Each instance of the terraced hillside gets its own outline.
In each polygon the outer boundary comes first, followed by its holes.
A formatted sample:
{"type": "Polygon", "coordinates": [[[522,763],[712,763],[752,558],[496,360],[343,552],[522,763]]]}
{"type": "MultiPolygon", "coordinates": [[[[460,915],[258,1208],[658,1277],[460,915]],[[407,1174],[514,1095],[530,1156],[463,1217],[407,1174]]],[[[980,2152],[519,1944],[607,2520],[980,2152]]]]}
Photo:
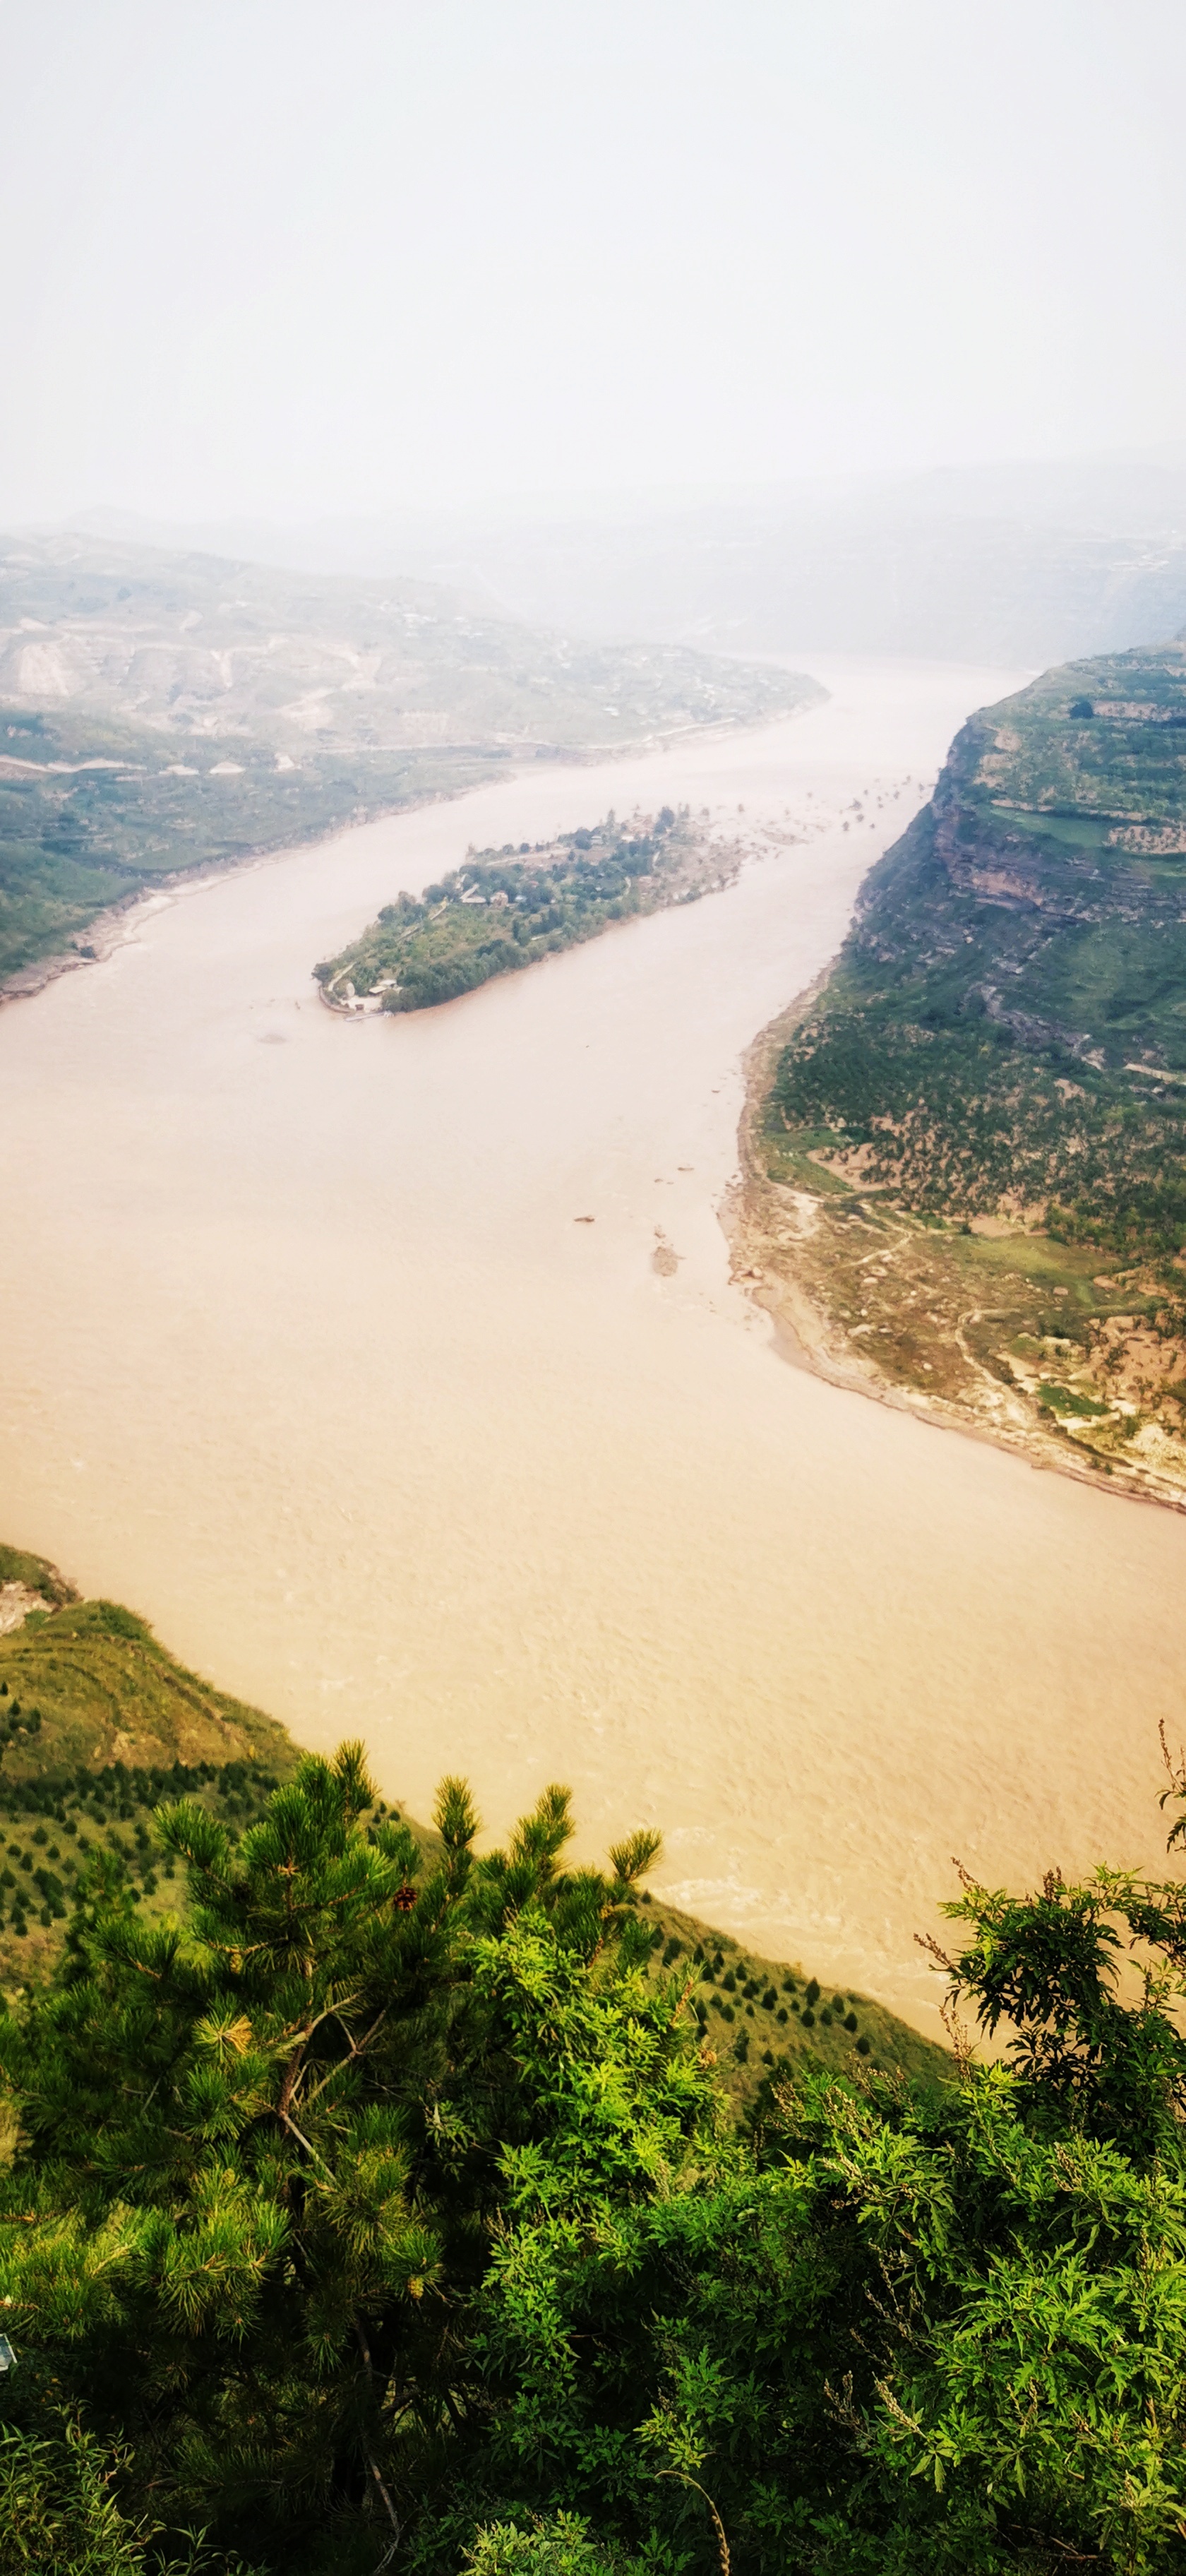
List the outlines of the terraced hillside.
{"type": "Polygon", "coordinates": [[[747,1128],[750,1184],[739,1225],[739,1260],[825,1365],[958,1419],[973,1417],[1004,1439],[1167,1500],[1186,1499],[1186,648],[1180,643],[1065,667],[972,719],[957,738],[931,804],[866,879],[852,931],[826,984],[769,1036],[747,1128]]]}
{"type": "MultiPolygon", "coordinates": [[[[153,1809],[182,1796],[200,1799],[235,1836],[257,1819],[276,1783],[291,1777],[300,1755],[284,1728],[183,1669],[156,1640],[145,1622],[113,1602],[82,1601],[46,1561],[0,1547],[0,1990],[36,1984],[60,1949],[72,1910],[96,1865],[121,1872],[138,1912],[159,1922],[178,1915],[182,1886],[154,1834],[153,1809]]],[[[652,1933],[651,1975],[686,1977],[689,2015],[716,2059],[720,2081],[739,2112],[756,2099],[782,2066],[806,2058],[836,2067],[857,2061],[924,2075],[942,2074],[945,2055],[871,1999],[826,1989],[801,1968],[767,1961],[647,1894],[652,1933]]],[[[399,1813],[380,1800],[374,1812],[375,1825],[399,1813]]],[[[413,1827],[424,1850],[438,1846],[432,1831],[413,1827]]]]}
{"type": "Polygon", "coordinates": [[[675,647],[591,645],[497,617],[423,581],[358,582],[287,574],[260,566],[73,536],[0,538],[0,980],[71,944],[84,952],[95,917],[167,874],[326,834],[355,819],[460,791],[517,761],[585,756],[712,726],[760,721],[820,694],[812,681],[675,647]]]}

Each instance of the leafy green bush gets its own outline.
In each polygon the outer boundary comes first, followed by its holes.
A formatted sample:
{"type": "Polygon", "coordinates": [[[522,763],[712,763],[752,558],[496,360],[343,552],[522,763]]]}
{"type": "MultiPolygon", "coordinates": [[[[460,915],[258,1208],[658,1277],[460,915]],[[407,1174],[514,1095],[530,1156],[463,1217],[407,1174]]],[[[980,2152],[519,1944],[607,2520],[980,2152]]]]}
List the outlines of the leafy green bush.
{"type": "Polygon", "coordinates": [[[95,2442],[70,2421],[55,2438],[28,2438],[9,2426],[0,2426],[0,2576],[201,2576],[235,2576],[228,2560],[216,2563],[195,2545],[164,2561],[152,2547],[153,2531],[142,2524],[133,2526],[121,2511],[112,2488],[119,2463],[103,2456],[95,2442]]]}
{"type": "Polygon", "coordinates": [[[586,2524],[578,2517],[562,2513],[524,2529],[512,2524],[494,2524],[480,2531],[465,2561],[467,2576],[611,2576],[624,2562],[590,2537],[586,2524]]]}

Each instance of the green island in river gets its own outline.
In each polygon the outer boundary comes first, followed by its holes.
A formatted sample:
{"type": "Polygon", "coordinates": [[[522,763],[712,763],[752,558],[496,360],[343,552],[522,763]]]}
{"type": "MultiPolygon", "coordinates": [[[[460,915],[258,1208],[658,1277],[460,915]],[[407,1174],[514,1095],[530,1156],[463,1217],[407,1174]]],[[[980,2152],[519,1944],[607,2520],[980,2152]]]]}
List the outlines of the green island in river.
{"type": "Polygon", "coordinates": [[[697,898],[730,882],[740,865],[740,849],[718,841],[705,821],[665,806],[655,815],[634,814],[620,825],[612,811],[599,823],[540,843],[470,851],[463,866],[425,889],[419,898],[403,891],[353,944],[314,969],[326,1004],[347,1013],[376,1008],[395,1014],[431,1008],[597,935],[614,924],[697,898]]]}
{"type": "Polygon", "coordinates": [[[735,1264],[820,1368],[1061,1465],[1170,1503],[1186,1504],[1186,648],[1180,642],[1059,668],[970,720],[957,738],[930,804],[865,879],[852,928],[833,971],[757,1043],[744,1134],[746,1178],[734,1215],[735,1264]]]}

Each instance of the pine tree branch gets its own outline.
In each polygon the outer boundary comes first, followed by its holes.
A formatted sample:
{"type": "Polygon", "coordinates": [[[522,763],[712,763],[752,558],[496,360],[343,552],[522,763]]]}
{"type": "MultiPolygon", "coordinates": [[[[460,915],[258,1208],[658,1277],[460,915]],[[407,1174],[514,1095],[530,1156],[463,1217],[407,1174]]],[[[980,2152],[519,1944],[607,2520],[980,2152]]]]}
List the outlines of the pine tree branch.
{"type": "MultiPolygon", "coordinates": [[[[370,2470],[394,2531],[394,2539],[381,2564],[382,2568],[389,2565],[400,2543],[401,2526],[390,2495],[370,2446],[364,2437],[364,2451],[370,2470]]],[[[369,2387],[373,2388],[373,2367],[369,2346],[361,2320],[355,2318],[355,2331],[364,2362],[369,2387]]]]}
{"type": "Polygon", "coordinates": [[[326,2173],[332,2173],[332,2169],[314,2145],[308,2140],[284,2107],[277,2106],[277,2115],[285,2127],[313,2160],[319,2164],[326,2173]]]}
{"type": "Polygon", "coordinates": [[[342,2016],[342,2008],[334,2007],[320,2018],[338,2017],[350,2055],[332,2066],[306,2097],[310,2107],[337,2077],[344,2067],[362,2056],[387,2017],[387,2008],[383,2007],[361,2041],[355,2042],[342,2016]]]}

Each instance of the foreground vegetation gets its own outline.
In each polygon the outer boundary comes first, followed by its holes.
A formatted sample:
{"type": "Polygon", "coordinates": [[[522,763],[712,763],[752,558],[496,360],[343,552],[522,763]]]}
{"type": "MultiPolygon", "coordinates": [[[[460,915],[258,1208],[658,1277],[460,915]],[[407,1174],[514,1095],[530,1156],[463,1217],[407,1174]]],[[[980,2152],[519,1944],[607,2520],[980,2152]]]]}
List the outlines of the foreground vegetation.
{"type": "Polygon", "coordinates": [[[559,836],[552,843],[472,851],[463,868],[426,887],[420,899],[403,891],[354,944],[314,969],[328,1003],[349,1010],[371,996],[385,1012],[406,1012],[432,1007],[589,938],[620,921],[693,899],[726,883],[738,870],[739,852],[717,841],[686,809],[662,808],[656,816],[634,815],[620,825],[612,812],[597,825],[559,836]]]}
{"type": "MultiPolygon", "coordinates": [[[[0,2569],[57,2576],[314,2576],[405,2566],[423,2576],[696,2576],[708,2570],[1043,2576],[1079,2563],[1128,2576],[1168,2576],[1186,2566],[1186,2040],[1186,1899],[1181,1885],[1110,1872],[1020,1898],[967,1885],[952,1905],[945,1972],[955,2004],[1004,2048],[992,2066],[932,2054],[911,2082],[832,2020],[830,2063],[811,2052],[825,2000],[793,1978],[778,1983],[800,2044],[743,2100],[722,2087],[724,2008],[745,2012],[738,1952],[665,1929],[645,1886],[657,1838],[633,1834],[597,1869],[571,1865],[568,1793],[550,1788],[503,1849],[482,1853],[465,1784],[444,1781],[431,1834],[419,1834],[378,1798],[357,1745],[329,1761],[306,1757],[232,1816],[209,1778],[164,1783],[153,1845],[176,1874],[176,1911],[154,1921],[123,1853],[94,1838],[53,1964],[0,2014],[0,2297],[15,2364],[0,2378],[0,2569]]],[[[106,1636],[118,1709],[193,1686],[132,1621],[89,1630],[45,1569],[45,1622],[0,1643],[0,1658],[106,1636]]],[[[37,1733],[18,1738],[28,1785],[37,1733]]]]}
{"type": "Polygon", "coordinates": [[[755,1148],[760,1174],[775,1185],[764,1231],[782,1237],[785,1266],[831,1323],[833,1349],[887,1380],[1034,1436],[1084,1465],[1173,1496],[1186,1482],[1186,648],[1175,646],[1054,672],[963,728],[931,804],[865,881],[856,922],[832,978],[798,1019],[772,1064],[755,1148]]]}
{"type": "Polygon", "coordinates": [[[820,694],[811,681],[675,648],[588,647],[495,617],[428,583],[322,580],[204,556],[66,536],[0,540],[0,981],[68,948],[86,956],[95,919],[169,874],[319,837],[362,817],[457,793],[517,762],[670,737],[709,724],[756,721],[820,694]]]}
{"type": "Polygon", "coordinates": [[[1117,1878],[1017,1901],[970,1888],[956,1906],[955,1986],[989,2027],[1013,2017],[1013,2061],[928,2092],[819,2074],[775,2089],[747,2134],[733,2131],[689,2017],[687,1971],[650,1985],[638,1884],[654,1846],[636,1835],[600,1871],[564,1869],[568,1804],[552,1790],[503,1852],[474,1858],[475,1819],[461,1783],[443,1785],[431,1866],[404,1825],[362,1825],[374,1799],[357,1747],[307,1762],[239,1843],[190,1801],[162,1811],[158,1831],[191,1880],[189,1929],[149,1931],[108,1871],[96,1869],[50,1992],[0,2025],[10,2156],[0,2213],[7,2328],[19,2358],[5,2385],[10,2566],[131,2567],[182,2561],[200,2524],[216,2564],[280,2568],[695,2569],[715,2564],[722,2534],[736,2568],[1170,2570],[1183,2564],[1186,2220],[1180,2126],[1186,2059],[1176,2021],[1186,1929],[1180,1889],[1117,1878]],[[1154,1964],[1127,2007],[1114,1990],[1117,1929],[1154,1964]],[[54,2561],[30,2541],[58,2519],[54,2561]]]}
{"type": "MultiPolygon", "coordinates": [[[[285,1728],[182,1668],[135,1613],[108,1601],[81,1601],[49,1562],[0,1545],[0,1608],[16,1586],[24,1623],[0,1639],[0,1989],[11,1995],[40,1984],[59,1963],[77,1892],[96,1860],[116,1864],[144,1923],[174,1922],[185,1907],[186,1887],[173,1856],[160,1850],[153,1824],[156,1807],[181,1795],[198,1801],[236,1835],[259,1820],[274,1789],[292,1778],[301,1756],[285,1728]]],[[[904,2072],[932,2072],[943,2055],[876,2002],[852,1990],[840,1993],[800,1966],[770,1960],[647,1892],[650,1976],[660,1976],[681,1958],[697,1971],[696,2015],[716,2052],[719,2079],[735,2109],[745,2109],[772,2072],[806,2054],[813,2063],[842,2067],[855,2055],[904,2072]]],[[[417,1843],[429,1855],[439,1850],[434,1830],[413,1824],[417,1843]]],[[[367,1824],[398,1816],[379,1798],[367,1824]]]]}

